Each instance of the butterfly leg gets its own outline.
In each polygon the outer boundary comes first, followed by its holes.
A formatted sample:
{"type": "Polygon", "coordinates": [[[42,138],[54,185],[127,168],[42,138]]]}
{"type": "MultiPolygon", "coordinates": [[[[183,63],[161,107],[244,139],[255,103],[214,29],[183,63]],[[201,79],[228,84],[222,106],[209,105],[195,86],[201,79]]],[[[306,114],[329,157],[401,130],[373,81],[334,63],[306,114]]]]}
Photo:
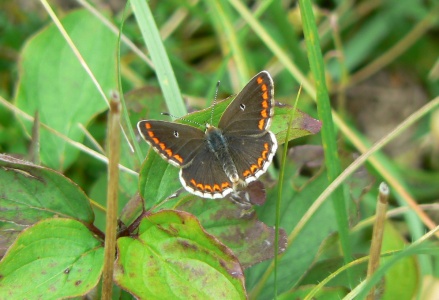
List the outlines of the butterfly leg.
{"type": "Polygon", "coordinates": [[[235,191],[240,190],[241,190],[247,187],[247,184],[243,179],[239,178],[237,174],[236,173],[236,177],[230,178],[232,177],[228,178],[231,180],[233,184],[233,188],[235,191]]]}

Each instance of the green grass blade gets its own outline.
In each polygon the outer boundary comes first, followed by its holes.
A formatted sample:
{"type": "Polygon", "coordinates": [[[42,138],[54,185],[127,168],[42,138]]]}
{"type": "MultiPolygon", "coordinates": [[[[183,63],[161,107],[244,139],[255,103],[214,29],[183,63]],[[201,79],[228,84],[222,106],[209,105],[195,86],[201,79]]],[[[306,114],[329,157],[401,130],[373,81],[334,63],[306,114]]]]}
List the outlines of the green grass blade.
{"type": "Polygon", "coordinates": [[[222,3],[221,1],[211,0],[205,2],[210,6],[210,10],[215,12],[212,16],[212,22],[217,29],[217,33],[222,41],[222,51],[229,51],[232,53],[232,57],[236,65],[238,71],[237,73],[240,78],[240,82],[243,84],[248,80],[249,76],[249,68],[247,64],[247,60],[243,50],[242,44],[239,42],[238,38],[237,33],[230,19],[231,14],[232,13],[228,12],[229,7],[226,3],[222,3]]]}
{"type": "Polygon", "coordinates": [[[121,65],[120,61],[120,57],[121,39],[126,16],[129,8],[129,3],[127,3],[123,12],[122,20],[119,31],[117,42],[117,51],[116,58],[117,62],[116,63],[118,79],[118,89],[121,103],[122,107],[122,116],[125,122],[127,130],[134,147],[139,162],[143,161],[145,154],[143,153],[138,140],[135,135],[134,131],[131,125],[130,118],[128,114],[128,111],[124,97],[124,94],[122,88],[121,65]]]}
{"type": "MultiPolygon", "coordinates": [[[[288,127],[284,142],[284,145],[282,153],[282,163],[280,164],[279,179],[278,196],[276,202],[276,207],[275,242],[275,250],[279,249],[279,234],[281,214],[281,205],[283,186],[285,174],[285,168],[287,157],[288,147],[288,143],[291,132],[292,125],[294,118],[294,113],[296,112],[298,100],[301,93],[301,87],[298,92],[294,106],[290,113],[288,121],[288,127]]],[[[275,251],[274,258],[274,299],[277,299],[278,291],[278,280],[277,282],[278,274],[278,269],[279,255],[277,251],[275,251]]]]}
{"type": "Polygon", "coordinates": [[[314,98],[315,98],[315,91],[313,86],[312,86],[307,78],[291,59],[289,55],[270,34],[264,27],[254,16],[250,10],[240,1],[236,0],[229,0],[230,4],[238,11],[241,17],[245,20],[255,33],[264,43],[272,52],[274,55],[294,77],[298,83],[302,85],[304,90],[314,98]]]}
{"type": "MultiPolygon", "coordinates": [[[[331,109],[328,92],[325,82],[324,62],[320,48],[319,37],[312,8],[311,1],[305,0],[300,0],[299,3],[303,24],[304,34],[309,58],[310,67],[314,77],[316,89],[318,114],[324,125],[321,131],[322,139],[325,155],[325,164],[327,168],[328,179],[331,183],[342,172],[337,150],[335,130],[332,118],[331,109]]],[[[342,248],[344,255],[344,259],[346,263],[350,262],[352,258],[351,249],[349,242],[349,226],[346,206],[345,204],[343,187],[342,186],[335,190],[332,199],[333,205],[336,215],[342,248]]]]}
{"type": "Polygon", "coordinates": [[[132,0],[131,2],[133,9],[135,15],[145,43],[151,55],[151,56],[162,92],[169,111],[173,116],[182,116],[188,113],[183,102],[181,94],[171,65],[152,14],[148,6],[146,1],[138,0],[132,0]]]}

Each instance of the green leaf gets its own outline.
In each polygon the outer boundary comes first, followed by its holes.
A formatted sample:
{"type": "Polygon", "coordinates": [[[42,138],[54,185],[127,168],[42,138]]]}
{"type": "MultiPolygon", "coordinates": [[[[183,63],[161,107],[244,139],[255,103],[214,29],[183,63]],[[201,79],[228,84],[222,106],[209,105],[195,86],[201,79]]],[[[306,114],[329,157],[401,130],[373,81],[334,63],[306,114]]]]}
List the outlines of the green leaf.
{"type": "MultiPolygon", "coordinates": [[[[287,248],[280,259],[278,270],[278,281],[277,281],[279,293],[286,292],[296,285],[299,281],[309,270],[319,253],[319,248],[328,235],[336,230],[336,226],[333,209],[330,202],[326,201],[313,215],[292,243],[289,243],[287,248]]],[[[309,180],[304,183],[303,187],[296,189],[292,188],[292,184],[285,184],[283,188],[283,197],[289,201],[282,201],[281,206],[281,213],[280,227],[285,229],[286,233],[291,233],[301,220],[310,207],[313,203],[312,199],[316,199],[318,196],[328,184],[324,173],[310,180],[307,178],[294,178],[296,171],[290,166],[288,166],[289,172],[285,174],[287,179],[289,175],[292,182],[297,183],[304,180],[309,180]]],[[[248,290],[254,289],[256,284],[259,284],[261,277],[265,275],[270,262],[267,261],[252,267],[246,273],[246,279],[248,290]]],[[[267,224],[273,224],[275,221],[275,205],[263,205],[265,206],[255,208],[259,216],[259,220],[267,224]]],[[[273,296],[274,275],[272,272],[264,285],[264,287],[257,296],[258,299],[267,299],[273,296]]],[[[277,192],[275,189],[267,192],[267,199],[275,199],[277,192]]]]}
{"type": "Polygon", "coordinates": [[[70,219],[49,219],[40,222],[22,232],[0,263],[0,299],[57,299],[84,295],[97,284],[100,277],[103,265],[103,250],[102,243],[80,222],[70,219]]]}
{"type": "MultiPolygon", "coordinates": [[[[289,140],[293,140],[305,136],[318,133],[321,130],[322,122],[314,118],[299,110],[294,111],[294,117],[290,131],[288,136],[289,140]]],[[[287,132],[287,125],[289,122],[289,117],[293,108],[293,107],[281,104],[283,105],[275,108],[275,112],[270,130],[275,134],[277,139],[279,143],[283,143],[285,140],[287,132]]]]}
{"type": "MultiPolygon", "coordinates": [[[[239,205],[227,199],[214,200],[204,199],[194,196],[188,201],[183,201],[183,204],[176,207],[176,209],[188,212],[196,216],[202,225],[208,232],[216,237],[223,243],[232,250],[239,260],[242,267],[246,269],[257,263],[273,258],[274,254],[274,228],[269,226],[258,220],[257,214],[253,211],[239,205]]],[[[278,252],[281,253],[286,249],[286,235],[284,230],[280,228],[280,239],[278,252]]]]}
{"type": "Polygon", "coordinates": [[[151,148],[143,164],[139,173],[139,190],[142,197],[145,201],[145,208],[149,209],[155,204],[163,200],[182,187],[178,175],[179,169],[166,162],[156,153],[151,148]]]}
{"type": "MultiPolygon", "coordinates": [[[[0,233],[3,238],[11,235],[11,229],[7,223],[13,224],[18,227],[13,229],[16,235],[24,228],[46,218],[50,218],[55,216],[73,218],[86,223],[93,224],[94,216],[88,198],[78,186],[63,175],[55,171],[4,155],[0,155],[0,188],[1,192],[0,203],[0,222],[1,226],[0,233]]],[[[3,240],[1,244],[2,249],[9,246],[13,239],[3,240]]]]}
{"type": "MultiPolygon", "coordinates": [[[[386,300],[389,299],[401,299],[405,297],[409,297],[411,298],[415,296],[420,282],[419,270],[416,257],[410,256],[401,259],[396,263],[386,272],[385,279],[385,288],[382,295],[382,299],[386,300]],[[402,285],[405,289],[400,289],[402,285]]],[[[382,252],[397,250],[403,250],[407,246],[406,243],[401,235],[390,222],[386,222],[384,229],[384,238],[382,248],[382,252]]],[[[389,258],[383,258],[382,264],[389,260],[389,258]]]]}
{"type": "MultiPolygon", "coordinates": [[[[86,126],[92,117],[106,109],[107,105],[90,78],[56,27],[51,25],[34,36],[28,41],[21,54],[20,80],[15,101],[17,107],[32,116],[38,111],[41,122],[76,141],[82,141],[84,135],[79,126],[81,124],[86,126]]],[[[115,74],[115,56],[116,36],[103,23],[86,11],[77,11],[70,14],[62,20],[62,24],[87,63],[103,89],[104,93],[108,93],[116,87],[115,74]]],[[[41,161],[52,168],[62,170],[66,169],[76,158],[79,150],[74,148],[58,137],[45,130],[41,130],[41,161]]],[[[32,122],[22,120],[27,132],[31,130],[32,122]]]]}
{"type": "Polygon", "coordinates": [[[200,225],[196,218],[188,213],[175,211],[164,210],[143,219],[139,227],[139,234],[137,238],[125,237],[118,239],[118,255],[115,271],[115,280],[120,286],[140,299],[245,299],[244,277],[239,262],[229,249],[224,246],[214,237],[206,233],[200,225]]]}

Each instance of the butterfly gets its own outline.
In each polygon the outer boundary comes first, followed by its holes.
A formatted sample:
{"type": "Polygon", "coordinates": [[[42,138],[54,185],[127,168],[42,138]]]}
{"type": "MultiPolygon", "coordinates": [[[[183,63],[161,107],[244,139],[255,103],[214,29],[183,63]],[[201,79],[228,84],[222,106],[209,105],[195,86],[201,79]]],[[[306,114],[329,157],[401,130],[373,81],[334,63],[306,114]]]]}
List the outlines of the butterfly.
{"type": "Polygon", "coordinates": [[[249,81],[243,89],[227,107],[221,117],[217,127],[207,123],[204,131],[192,126],[173,122],[154,120],[143,120],[138,123],[138,130],[142,136],[160,156],[173,165],[180,168],[179,177],[184,188],[191,193],[204,198],[223,198],[234,191],[246,187],[248,183],[252,182],[265,173],[273,158],[277,149],[277,141],[275,135],[269,130],[274,112],[273,81],[268,71],[261,71],[249,81]]]}

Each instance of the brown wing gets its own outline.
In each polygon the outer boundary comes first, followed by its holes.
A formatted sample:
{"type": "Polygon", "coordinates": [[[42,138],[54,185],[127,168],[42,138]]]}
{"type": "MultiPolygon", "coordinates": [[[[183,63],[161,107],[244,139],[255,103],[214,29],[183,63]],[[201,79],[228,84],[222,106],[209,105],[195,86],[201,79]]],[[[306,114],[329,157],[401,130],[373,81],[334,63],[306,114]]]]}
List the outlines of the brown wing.
{"type": "Polygon", "coordinates": [[[184,167],[180,170],[180,180],[186,190],[201,197],[208,198],[222,198],[233,191],[233,185],[232,183],[225,173],[221,164],[213,152],[209,150],[207,145],[198,152],[196,157],[191,164],[184,167]]]}
{"type": "Polygon", "coordinates": [[[204,145],[205,139],[205,135],[203,131],[194,127],[182,124],[163,121],[149,120],[143,120],[138,123],[138,129],[142,136],[153,148],[157,152],[165,159],[175,166],[181,167],[190,163],[200,149],[204,145]]]}
{"type": "Polygon", "coordinates": [[[267,71],[262,71],[252,78],[249,82],[230,104],[226,109],[220,120],[218,127],[226,134],[240,134],[240,132],[244,131],[248,134],[249,131],[256,134],[269,129],[274,111],[274,97],[273,82],[271,77],[267,71]]]}
{"type": "Polygon", "coordinates": [[[264,135],[251,135],[245,134],[242,136],[226,136],[228,144],[229,152],[234,162],[240,178],[245,180],[248,183],[255,180],[264,173],[265,173],[271,163],[277,149],[277,141],[275,136],[272,132],[266,131],[264,135]]]}

